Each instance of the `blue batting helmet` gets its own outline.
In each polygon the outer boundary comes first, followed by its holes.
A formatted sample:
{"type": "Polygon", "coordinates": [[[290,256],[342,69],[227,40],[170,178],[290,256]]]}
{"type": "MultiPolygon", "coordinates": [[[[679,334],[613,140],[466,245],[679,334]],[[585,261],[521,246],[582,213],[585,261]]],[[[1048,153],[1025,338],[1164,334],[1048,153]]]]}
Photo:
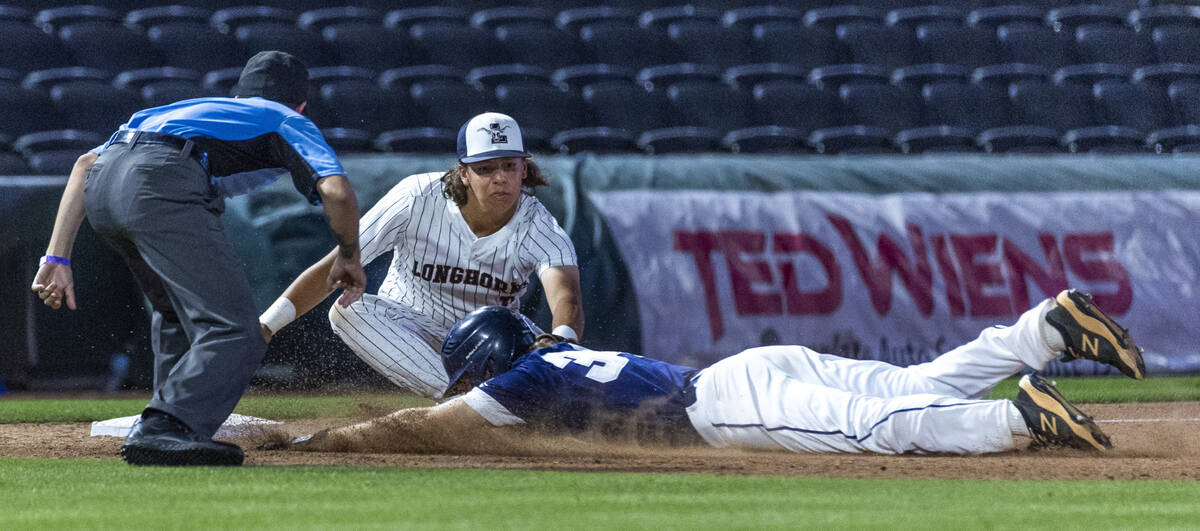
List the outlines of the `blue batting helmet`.
{"type": "Polygon", "coordinates": [[[457,322],[446,335],[441,352],[443,364],[452,385],[466,373],[469,377],[471,385],[478,385],[484,381],[490,367],[490,376],[498,375],[510,369],[513,359],[524,353],[535,340],[535,334],[523,318],[507,308],[496,306],[487,306],[472,311],[457,322]]]}

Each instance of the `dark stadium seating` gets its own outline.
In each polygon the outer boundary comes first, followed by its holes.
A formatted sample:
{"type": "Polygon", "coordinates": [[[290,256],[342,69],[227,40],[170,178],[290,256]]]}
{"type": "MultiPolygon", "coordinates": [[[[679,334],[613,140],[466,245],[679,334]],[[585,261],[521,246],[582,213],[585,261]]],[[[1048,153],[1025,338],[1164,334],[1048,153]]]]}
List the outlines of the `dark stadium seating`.
{"type": "Polygon", "coordinates": [[[12,147],[24,155],[31,169],[38,174],[68,175],[78,157],[87,151],[105,142],[108,138],[108,134],[102,135],[94,132],[72,129],[35,132],[20,136],[13,143],[12,147]]]}
{"type": "MultiPolygon", "coordinates": [[[[134,110],[199,96],[228,95],[247,57],[263,49],[284,49],[301,57],[314,72],[308,113],[344,153],[395,150],[434,152],[448,147],[446,135],[477,111],[500,110],[515,115],[530,132],[530,146],[563,152],[688,152],[789,153],[1072,152],[1196,152],[1195,127],[1200,127],[1200,9],[1193,6],[1134,0],[1000,2],[988,0],[837,2],[826,0],[699,0],[692,2],[613,0],[598,6],[578,0],[499,3],[477,0],[406,7],[380,0],[329,3],[316,0],[270,0],[254,5],[226,0],[183,3],[103,0],[87,5],[49,0],[0,7],[0,134],[14,139],[29,133],[70,127],[106,135],[134,110]]],[[[32,170],[62,169],[48,154],[32,170]]]]}

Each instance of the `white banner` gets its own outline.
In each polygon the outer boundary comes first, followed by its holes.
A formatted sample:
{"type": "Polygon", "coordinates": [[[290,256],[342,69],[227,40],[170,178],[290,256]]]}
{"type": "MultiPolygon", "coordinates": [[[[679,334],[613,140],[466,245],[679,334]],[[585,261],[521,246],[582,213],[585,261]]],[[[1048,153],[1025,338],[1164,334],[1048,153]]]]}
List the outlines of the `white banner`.
{"type": "MultiPolygon", "coordinates": [[[[637,190],[589,193],[608,224],[636,287],[645,354],[679,362],[706,363],[752,346],[773,343],[803,344],[825,352],[908,365],[926,360],[975,337],[985,327],[1013,322],[1022,311],[1068,287],[1090,292],[1100,306],[1133,331],[1151,371],[1200,370],[1193,325],[1200,316],[1200,191],[918,194],[875,195],[819,192],[751,193],[702,191],[637,190]]],[[[1088,363],[1055,364],[1050,372],[1078,374],[1107,373],[1107,368],[1088,363]]]]}

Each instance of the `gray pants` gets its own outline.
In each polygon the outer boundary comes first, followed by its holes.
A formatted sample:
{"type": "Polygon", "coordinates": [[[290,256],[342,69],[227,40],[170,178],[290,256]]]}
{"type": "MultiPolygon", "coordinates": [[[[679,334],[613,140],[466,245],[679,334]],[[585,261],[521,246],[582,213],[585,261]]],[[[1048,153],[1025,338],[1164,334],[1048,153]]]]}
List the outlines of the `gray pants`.
{"type": "Polygon", "coordinates": [[[153,309],[151,337],[156,360],[153,397],[147,406],[176,416],[200,435],[211,437],[236,406],[267,349],[261,334],[249,282],[226,238],[219,218],[224,206],[203,167],[193,158],[182,156],[176,148],[159,144],[113,144],[102,153],[88,174],[85,190],[85,207],[90,224],[124,258],[153,309]]]}

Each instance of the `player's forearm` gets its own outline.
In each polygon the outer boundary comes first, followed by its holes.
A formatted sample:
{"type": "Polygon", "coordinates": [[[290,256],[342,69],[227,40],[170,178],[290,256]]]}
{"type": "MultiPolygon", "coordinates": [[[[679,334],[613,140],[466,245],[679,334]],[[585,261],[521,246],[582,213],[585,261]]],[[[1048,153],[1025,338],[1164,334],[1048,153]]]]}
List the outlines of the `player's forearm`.
{"type": "Polygon", "coordinates": [[[360,214],[356,196],[346,177],[342,175],[334,175],[322,179],[317,183],[318,191],[322,198],[322,204],[328,223],[337,237],[339,254],[344,259],[357,259],[359,255],[359,244],[358,240],[359,230],[358,223],[360,214]]]}
{"type": "Polygon", "coordinates": [[[564,267],[550,268],[543,273],[541,279],[546,293],[547,303],[552,314],[552,328],[563,326],[570,327],[577,335],[577,339],[583,335],[585,321],[582,303],[582,298],[578,267],[564,267]]]}
{"type": "Polygon", "coordinates": [[[293,304],[297,317],[305,314],[327,297],[332,292],[328,287],[325,280],[329,274],[334,258],[339,251],[335,249],[301,273],[288,287],[281,296],[286,298],[293,304]]]}
{"type": "Polygon", "coordinates": [[[87,172],[99,156],[88,152],[78,158],[71,172],[60,203],[50,241],[47,248],[46,254],[60,257],[69,258],[79,229],[85,214],[83,202],[84,188],[87,172]]]}

